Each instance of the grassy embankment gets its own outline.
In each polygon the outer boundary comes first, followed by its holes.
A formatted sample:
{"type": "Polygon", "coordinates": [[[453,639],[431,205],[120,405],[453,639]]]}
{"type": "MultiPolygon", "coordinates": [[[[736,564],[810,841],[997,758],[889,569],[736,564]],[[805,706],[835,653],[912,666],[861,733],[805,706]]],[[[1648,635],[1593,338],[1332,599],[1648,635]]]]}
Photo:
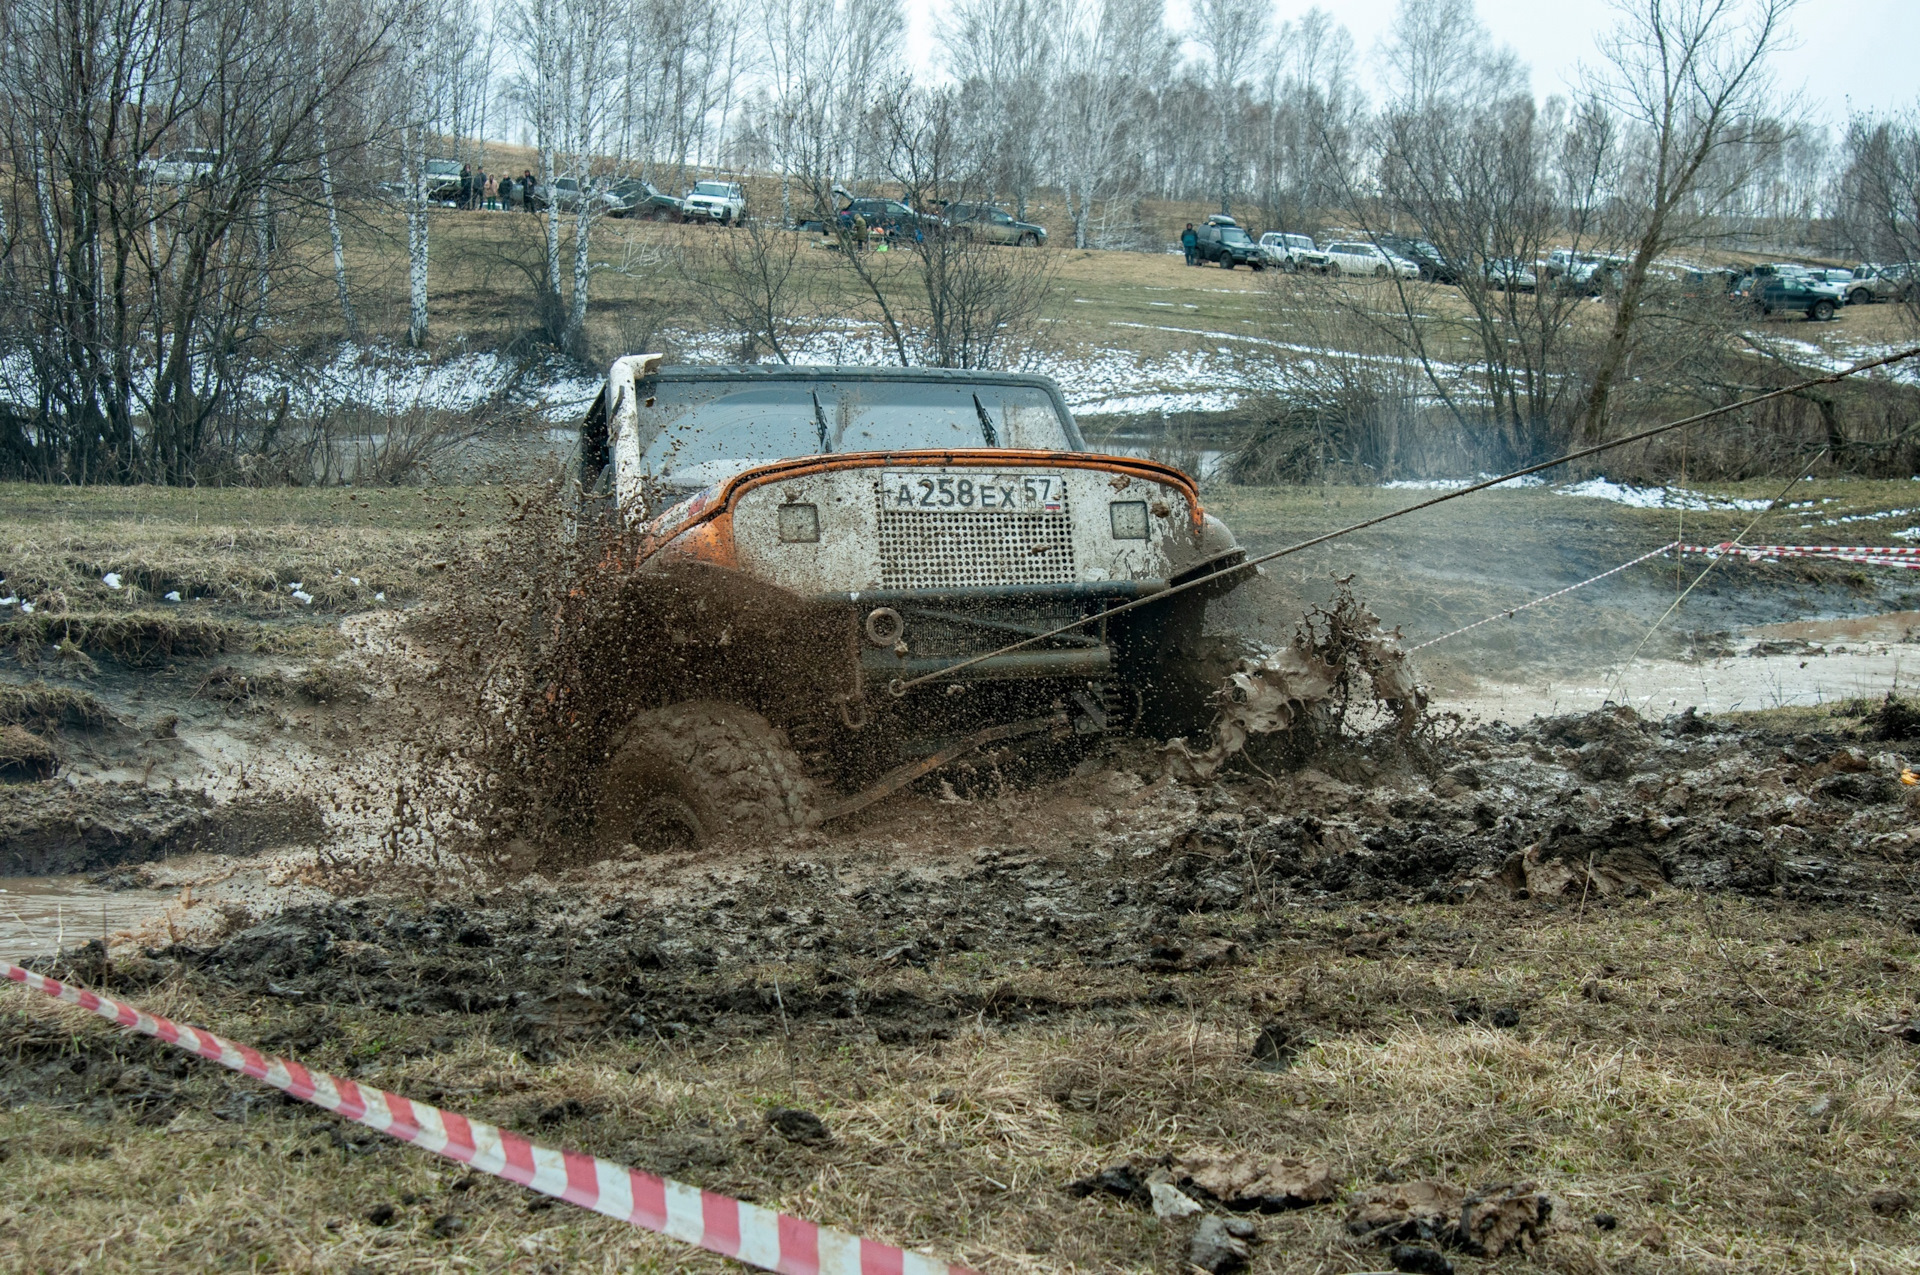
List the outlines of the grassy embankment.
{"type": "MultiPolygon", "coordinates": [[[[1179,257],[1160,253],[1085,251],[1059,246],[1065,239],[1056,226],[1055,243],[1045,250],[1055,269],[1053,301],[1047,308],[1044,341],[1063,355],[1098,350],[1131,350],[1147,360],[1173,353],[1214,351],[1222,341],[1254,337],[1290,340],[1287,310],[1326,304],[1316,285],[1301,286],[1273,273],[1185,267],[1179,257]]],[[[432,211],[429,298],[436,346],[503,346],[528,330],[533,319],[528,267],[536,267],[543,251],[543,218],[523,214],[432,211]]],[[[590,328],[596,348],[620,349],[663,328],[702,329],[708,320],[699,307],[702,281],[714,267],[709,251],[721,237],[739,232],[715,228],[603,220],[596,228],[590,328]]],[[[365,332],[397,340],[404,336],[407,317],[407,271],[403,230],[394,211],[374,206],[353,223],[349,244],[349,273],[365,332]]],[[[1896,306],[1845,307],[1836,323],[1817,325],[1780,317],[1764,328],[1833,349],[1894,340],[1904,329],[1896,306]]],[[[317,241],[303,267],[308,303],[295,335],[320,339],[338,335],[338,312],[331,308],[330,265],[317,241]]],[[[864,297],[844,272],[832,272],[814,304],[821,317],[862,314],[864,297]]],[[[1424,313],[1461,314],[1459,295],[1451,288],[1413,283],[1414,302],[1424,313]]],[[[1334,285],[1365,297],[1386,287],[1368,279],[1334,285]]]]}

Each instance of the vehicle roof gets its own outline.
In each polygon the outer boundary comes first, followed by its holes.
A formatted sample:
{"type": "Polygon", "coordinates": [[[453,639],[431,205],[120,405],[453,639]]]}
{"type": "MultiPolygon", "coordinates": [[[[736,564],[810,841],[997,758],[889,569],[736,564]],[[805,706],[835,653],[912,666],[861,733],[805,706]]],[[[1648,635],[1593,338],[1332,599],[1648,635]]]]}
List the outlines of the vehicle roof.
{"type": "Polygon", "coordinates": [[[1058,386],[1051,378],[1038,374],[924,367],[897,367],[865,365],[734,364],[730,365],[671,365],[658,368],[648,379],[671,381],[721,380],[728,381],[777,380],[851,380],[948,383],[955,382],[1026,385],[1058,392],[1058,386]]]}

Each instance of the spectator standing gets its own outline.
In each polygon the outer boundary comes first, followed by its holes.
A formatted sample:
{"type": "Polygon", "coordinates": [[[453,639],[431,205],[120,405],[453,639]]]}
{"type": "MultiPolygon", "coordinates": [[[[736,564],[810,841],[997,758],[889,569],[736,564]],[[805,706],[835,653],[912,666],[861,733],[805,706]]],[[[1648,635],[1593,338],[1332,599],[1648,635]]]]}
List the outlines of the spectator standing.
{"type": "Polygon", "coordinates": [[[524,211],[531,213],[536,211],[534,197],[536,186],[530,170],[523,170],[523,176],[519,183],[523,204],[524,211]]]}
{"type": "Polygon", "coordinates": [[[869,230],[867,221],[861,213],[856,212],[852,218],[851,227],[853,234],[854,244],[857,250],[864,250],[868,247],[869,237],[869,230]]]}
{"type": "Polygon", "coordinates": [[[518,207],[521,192],[517,184],[509,175],[501,179],[499,188],[502,207],[510,212],[518,207]]]}
{"type": "Polygon", "coordinates": [[[487,203],[489,178],[483,169],[475,173],[472,206],[475,210],[483,209],[487,203]]]}
{"type": "Polygon", "coordinates": [[[471,206],[473,186],[473,176],[469,167],[463,164],[458,185],[458,196],[455,206],[463,210],[471,206]]]}
{"type": "Polygon", "coordinates": [[[1192,266],[1196,264],[1198,236],[1193,224],[1188,222],[1180,238],[1184,254],[1186,266],[1192,266]]]}

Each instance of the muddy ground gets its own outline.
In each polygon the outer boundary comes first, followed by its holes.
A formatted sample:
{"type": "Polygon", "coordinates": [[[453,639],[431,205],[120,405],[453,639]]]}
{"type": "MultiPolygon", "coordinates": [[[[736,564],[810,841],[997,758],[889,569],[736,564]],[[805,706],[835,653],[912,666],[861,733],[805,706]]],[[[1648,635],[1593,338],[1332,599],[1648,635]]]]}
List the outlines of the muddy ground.
{"type": "MultiPolygon", "coordinates": [[[[1384,1269],[1367,1194],[1432,1180],[1447,1189],[1522,1184],[1550,1210],[1503,1252],[1431,1232],[1458,1270],[1909,1269],[1920,1261],[1920,716],[1877,693],[1764,713],[1685,711],[1685,705],[1438,723],[1410,743],[1350,739],[1312,754],[1260,751],[1212,784],[1179,784],[1153,746],[1120,739],[1017,783],[936,781],[831,831],[700,856],[567,863],[512,874],[391,854],[392,735],[419,716],[394,695],[409,607],[432,601],[454,526],[480,499],[375,514],[394,530],[368,532],[358,510],[322,505],[265,549],[287,560],[253,584],[235,567],[237,538],[182,534],[180,556],[202,564],[214,648],[156,653],[119,629],[13,636],[8,722],[53,745],[58,773],[0,785],[0,847],[36,962],[243,1040],[588,1151],[997,1271],[1230,1268],[1243,1258],[1194,1248],[1205,1216],[1241,1216],[1190,1170],[1211,1149],[1292,1158],[1323,1175],[1315,1200],[1270,1198],[1244,1258],[1256,1271],[1384,1269]],[[1156,1218],[1149,1178],[1185,1184],[1202,1218],[1156,1218]],[[285,575],[339,582],[329,597],[289,607],[285,575]],[[106,942],[76,947],[106,902],[106,942]]],[[[719,1269],[723,1263],[476,1178],[103,1026],[13,993],[0,1005],[0,1258],[9,1268],[66,1269],[719,1269]]],[[[1416,562],[1413,538],[1353,551],[1388,618],[1438,632],[1510,601],[1491,587],[1450,596],[1440,616],[1424,573],[1461,576],[1477,545],[1525,520],[1574,556],[1629,551],[1666,531],[1638,515],[1562,505],[1496,505],[1416,562]],[[1553,518],[1610,529],[1597,550],[1553,518]]],[[[1751,624],[1900,610],[1900,583],[1844,571],[1747,567],[1746,593],[1703,615],[1729,652],[1713,658],[1811,663],[1804,648],[1743,656],[1751,624]]],[[[1491,674],[1558,676],[1605,650],[1561,625],[1509,632],[1468,646],[1439,675],[1462,699],[1491,674]],[[1515,632],[1534,634],[1533,661],[1515,661],[1515,632]]],[[[1602,638],[1643,625],[1671,598],[1671,579],[1595,597],[1602,638]]],[[[1275,574],[1226,617],[1270,632],[1318,584],[1275,574]]],[[[141,544],[113,520],[65,528],[86,567],[141,544]]],[[[1241,509],[1256,543],[1317,513],[1309,505],[1241,509]]],[[[1499,588],[1563,585],[1588,565],[1542,562],[1499,588]]]]}

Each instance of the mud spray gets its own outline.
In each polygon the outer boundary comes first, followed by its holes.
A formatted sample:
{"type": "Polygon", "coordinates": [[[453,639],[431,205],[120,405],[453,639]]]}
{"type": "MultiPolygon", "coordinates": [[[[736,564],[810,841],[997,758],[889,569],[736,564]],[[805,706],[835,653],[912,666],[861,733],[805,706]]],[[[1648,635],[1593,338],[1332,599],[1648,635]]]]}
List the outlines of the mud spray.
{"type": "MultiPolygon", "coordinates": [[[[372,660],[371,672],[389,688],[396,768],[373,856],[321,854],[329,886],[342,893],[392,889],[402,879],[430,892],[435,884],[462,887],[563,870],[598,857],[645,850],[595,827],[606,811],[608,774],[634,724],[678,701],[778,704],[819,697],[821,669],[846,639],[831,618],[784,598],[758,596],[730,572],[704,568],[640,569],[644,544],[624,530],[576,526],[555,487],[510,497],[514,507],[501,532],[433,562],[444,586],[372,660]]],[[[1303,616],[1291,641],[1275,649],[1230,638],[1246,654],[1215,694],[1219,720],[1207,736],[1173,741],[1160,765],[1171,776],[1202,783],[1227,766],[1269,772],[1360,749],[1373,757],[1418,752],[1448,720],[1429,714],[1414,668],[1345,578],[1336,581],[1332,599],[1303,616]]],[[[1057,777],[1089,751],[1043,738],[938,772],[925,783],[936,791],[991,772],[994,783],[1057,777]]],[[[809,798],[871,778],[858,757],[815,755],[822,772],[801,781],[809,798]]],[[[728,753],[745,769],[767,765],[765,753],[746,746],[728,753]]],[[[794,818],[790,831],[805,838],[809,817],[794,818]]]]}

